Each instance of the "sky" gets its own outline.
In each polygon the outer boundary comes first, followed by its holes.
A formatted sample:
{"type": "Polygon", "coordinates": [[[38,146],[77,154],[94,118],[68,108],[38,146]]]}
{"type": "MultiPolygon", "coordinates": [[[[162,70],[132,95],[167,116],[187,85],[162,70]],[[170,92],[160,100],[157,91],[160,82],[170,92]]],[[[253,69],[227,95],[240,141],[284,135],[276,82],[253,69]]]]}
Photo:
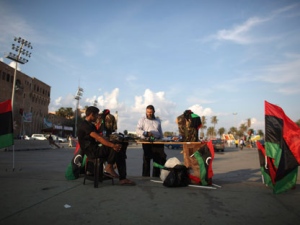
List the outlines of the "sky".
{"type": "Polygon", "coordinates": [[[300,0],[294,0],[179,0],[91,0],[87,1],[77,0],[54,0],[50,1],[28,0],[0,0],[0,60],[14,67],[14,62],[4,57],[6,53],[10,52],[14,37],[21,37],[31,42],[33,47],[31,57],[28,63],[18,66],[22,72],[38,79],[51,86],[51,100],[48,111],[54,112],[63,107],[71,107],[75,110],[77,102],[74,98],[79,87],[83,88],[84,92],[79,102],[80,109],[93,104],[96,99],[99,110],[109,109],[113,115],[118,111],[118,132],[135,131],[138,120],[145,115],[145,107],[150,104],[154,105],[156,114],[162,121],[162,131],[179,132],[175,119],[187,109],[207,119],[207,127],[214,126],[211,122],[212,116],[217,116],[218,122],[214,128],[224,127],[228,131],[230,127],[238,127],[250,117],[252,129],[264,131],[264,101],[280,106],[291,120],[296,121],[300,119],[300,108],[299,104],[300,88],[300,0]]]}

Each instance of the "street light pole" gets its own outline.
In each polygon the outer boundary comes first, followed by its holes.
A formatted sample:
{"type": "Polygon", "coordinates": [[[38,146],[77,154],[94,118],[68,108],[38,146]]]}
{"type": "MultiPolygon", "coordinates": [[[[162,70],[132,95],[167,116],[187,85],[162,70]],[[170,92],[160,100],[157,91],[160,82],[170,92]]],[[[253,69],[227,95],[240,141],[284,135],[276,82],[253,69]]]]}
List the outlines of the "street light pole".
{"type": "MultiPolygon", "coordinates": [[[[12,50],[16,51],[18,53],[16,54],[10,52],[6,55],[5,56],[5,57],[14,61],[15,61],[14,80],[13,78],[12,95],[11,99],[12,111],[12,118],[14,122],[14,98],[16,87],[15,89],[16,84],[17,68],[18,63],[24,64],[28,62],[28,59],[25,58],[25,56],[30,58],[31,56],[31,52],[30,52],[26,49],[31,49],[33,48],[30,42],[20,37],[19,38],[15,37],[14,36],[14,41],[18,43],[14,44],[12,44],[12,50]],[[20,57],[22,53],[23,57],[20,57]]],[[[14,146],[13,144],[13,172],[15,168],[14,146]]]]}
{"type": "Polygon", "coordinates": [[[84,91],[83,90],[81,87],[78,87],[78,88],[75,98],[77,101],[75,113],[75,133],[74,135],[76,138],[77,134],[77,120],[78,114],[79,100],[80,100],[82,96],[84,91]]]}
{"type": "Polygon", "coordinates": [[[24,64],[28,62],[29,60],[25,58],[25,56],[30,58],[31,56],[31,52],[30,52],[26,49],[33,49],[33,48],[30,42],[20,37],[19,38],[15,37],[14,36],[14,41],[18,43],[14,44],[12,44],[12,50],[14,50],[18,53],[15,54],[11,52],[6,55],[6,58],[13,60],[16,64],[15,63],[14,77],[12,91],[12,95],[11,99],[12,105],[12,113],[14,116],[14,98],[16,87],[15,88],[16,84],[17,69],[18,63],[24,64]],[[20,57],[22,53],[23,57],[20,57]]]}

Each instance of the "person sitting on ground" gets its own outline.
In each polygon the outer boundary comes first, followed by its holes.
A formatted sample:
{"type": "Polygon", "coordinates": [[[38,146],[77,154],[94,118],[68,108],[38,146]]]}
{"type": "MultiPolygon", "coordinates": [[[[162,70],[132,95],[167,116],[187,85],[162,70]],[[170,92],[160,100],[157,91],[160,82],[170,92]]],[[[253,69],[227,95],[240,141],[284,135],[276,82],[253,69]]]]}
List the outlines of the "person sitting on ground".
{"type": "Polygon", "coordinates": [[[86,110],[85,115],[86,113],[86,118],[81,124],[78,130],[77,134],[79,143],[82,150],[83,154],[86,154],[89,159],[102,158],[107,158],[107,163],[105,169],[105,171],[115,178],[118,178],[118,174],[114,171],[113,166],[116,160],[116,152],[120,151],[122,146],[119,144],[115,144],[111,142],[100,136],[94,124],[93,124],[98,117],[99,109],[94,106],[89,106],[86,110]]]}

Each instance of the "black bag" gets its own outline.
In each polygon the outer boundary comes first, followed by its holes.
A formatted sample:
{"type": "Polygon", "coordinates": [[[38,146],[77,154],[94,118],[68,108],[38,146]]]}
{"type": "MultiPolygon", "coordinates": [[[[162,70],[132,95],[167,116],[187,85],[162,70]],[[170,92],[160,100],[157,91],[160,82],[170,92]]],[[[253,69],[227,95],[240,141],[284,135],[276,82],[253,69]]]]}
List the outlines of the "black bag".
{"type": "Polygon", "coordinates": [[[188,169],[186,166],[177,164],[175,167],[171,168],[163,168],[165,169],[170,171],[170,172],[163,182],[163,185],[167,187],[184,187],[189,185],[190,181],[188,174],[188,169]]]}

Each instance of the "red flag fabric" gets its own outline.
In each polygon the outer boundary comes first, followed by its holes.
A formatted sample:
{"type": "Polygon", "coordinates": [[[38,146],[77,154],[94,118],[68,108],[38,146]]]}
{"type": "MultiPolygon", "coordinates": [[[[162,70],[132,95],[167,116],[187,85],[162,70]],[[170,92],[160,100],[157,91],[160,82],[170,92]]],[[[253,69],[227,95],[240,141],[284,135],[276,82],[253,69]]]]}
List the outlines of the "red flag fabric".
{"type": "Polygon", "coordinates": [[[270,178],[272,183],[270,184],[267,182],[267,185],[272,186],[275,184],[276,172],[276,168],[274,164],[274,160],[267,156],[266,153],[264,146],[258,141],[256,143],[258,150],[261,154],[260,160],[260,164],[264,178],[264,179],[266,183],[270,178]],[[271,177],[269,178],[265,177],[267,176],[271,177]]]}
{"type": "Polygon", "coordinates": [[[286,116],[284,112],[281,108],[266,101],[265,102],[265,115],[268,116],[268,115],[276,117],[282,120],[284,125],[282,134],[284,139],[288,146],[291,152],[294,156],[300,166],[300,129],[295,122],[293,122],[290,118],[286,116]]]}
{"type": "Polygon", "coordinates": [[[276,194],[281,193],[293,188],[296,184],[298,171],[298,167],[300,164],[300,128],[290,119],[286,116],[284,112],[280,107],[265,101],[265,149],[267,157],[271,158],[272,162],[270,165],[274,164],[274,169],[276,174],[274,179],[272,179],[273,187],[273,192],[276,194]]]}
{"type": "Polygon", "coordinates": [[[1,123],[0,130],[0,148],[8,147],[13,145],[14,144],[13,133],[13,124],[12,109],[11,100],[6,100],[8,101],[0,102],[0,125],[1,123]]]}

